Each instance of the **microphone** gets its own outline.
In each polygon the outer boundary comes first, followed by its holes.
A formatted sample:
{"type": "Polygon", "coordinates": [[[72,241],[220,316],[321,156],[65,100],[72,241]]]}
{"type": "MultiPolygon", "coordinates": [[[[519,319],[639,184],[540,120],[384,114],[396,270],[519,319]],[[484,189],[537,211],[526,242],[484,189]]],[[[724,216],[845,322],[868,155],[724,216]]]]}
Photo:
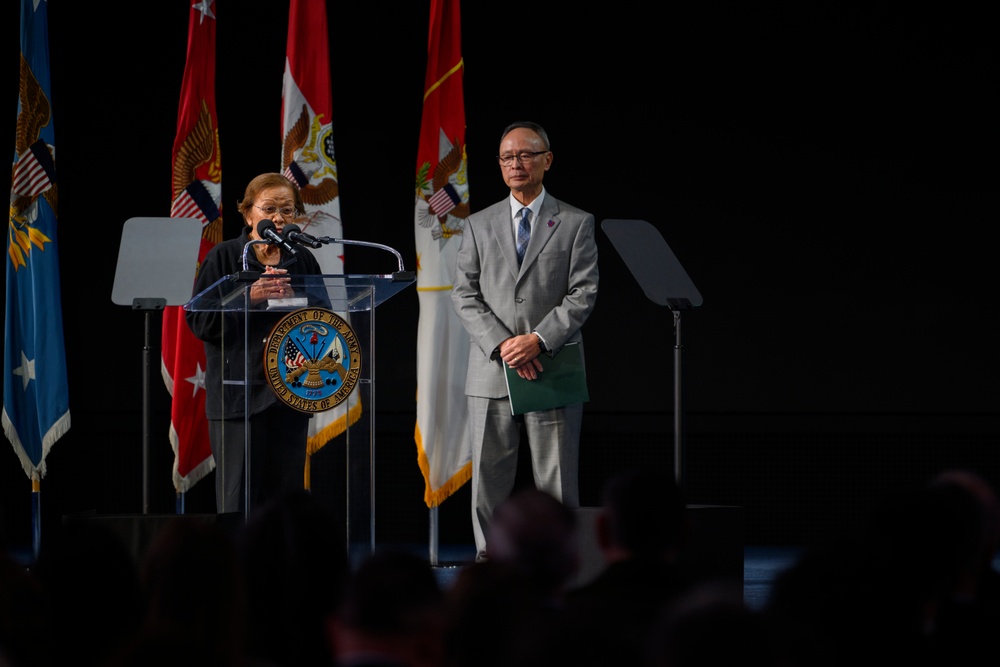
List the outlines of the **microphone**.
{"type": "Polygon", "coordinates": [[[301,231],[300,227],[295,224],[284,225],[282,232],[283,236],[293,242],[308,246],[317,249],[322,247],[322,242],[310,235],[301,231]]]}
{"type": "Polygon", "coordinates": [[[291,245],[286,239],[276,232],[276,227],[272,220],[264,219],[257,224],[257,231],[259,235],[270,243],[279,245],[287,252],[293,255],[298,255],[298,250],[291,245]]]}

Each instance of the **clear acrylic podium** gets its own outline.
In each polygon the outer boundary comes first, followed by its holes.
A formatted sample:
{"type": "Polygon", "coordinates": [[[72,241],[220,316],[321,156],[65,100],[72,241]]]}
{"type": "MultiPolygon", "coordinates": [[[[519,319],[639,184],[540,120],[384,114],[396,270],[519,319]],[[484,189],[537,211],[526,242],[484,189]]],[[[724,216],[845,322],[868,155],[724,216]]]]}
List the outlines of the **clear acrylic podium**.
{"type": "MultiPolygon", "coordinates": [[[[375,308],[416,281],[414,273],[401,270],[395,273],[374,275],[327,275],[291,276],[292,297],[251,306],[250,287],[260,274],[251,270],[228,275],[193,297],[184,307],[186,311],[219,313],[217,320],[223,342],[234,335],[243,341],[241,359],[229,359],[222,372],[223,395],[241,396],[244,403],[243,415],[249,415],[252,398],[258,392],[273,392],[269,385],[252,383],[250,392],[245,391],[246,378],[254,378],[255,365],[264,365],[264,359],[252,354],[249,337],[272,321],[294,311],[317,306],[331,310],[347,321],[360,343],[360,374],[354,387],[362,408],[361,416],[353,425],[349,424],[344,436],[345,476],[344,511],[347,549],[350,557],[361,557],[373,551],[375,542],[374,472],[375,434],[374,384],[375,372],[375,308]]],[[[249,472],[253,463],[250,459],[250,432],[244,416],[244,430],[246,437],[244,473],[244,517],[252,511],[249,472]]]]}

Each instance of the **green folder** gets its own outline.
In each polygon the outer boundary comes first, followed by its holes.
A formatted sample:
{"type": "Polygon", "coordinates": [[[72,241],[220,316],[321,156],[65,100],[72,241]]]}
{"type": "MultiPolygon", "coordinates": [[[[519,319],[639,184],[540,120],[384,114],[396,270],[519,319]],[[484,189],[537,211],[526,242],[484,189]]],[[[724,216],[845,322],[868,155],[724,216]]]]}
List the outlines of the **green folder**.
{"type": "Polygon", "coordinates": [[[544,354],[539,357],[543,367],[536,380],[526,380],[520,377],[515,370],[504,363],[505,374],[512,415],[519,415],[527,412],[551,409],[589,400],[585,369],[579,343],[570,343],[561,348],[558,353],[550,357],[544,354]]]}

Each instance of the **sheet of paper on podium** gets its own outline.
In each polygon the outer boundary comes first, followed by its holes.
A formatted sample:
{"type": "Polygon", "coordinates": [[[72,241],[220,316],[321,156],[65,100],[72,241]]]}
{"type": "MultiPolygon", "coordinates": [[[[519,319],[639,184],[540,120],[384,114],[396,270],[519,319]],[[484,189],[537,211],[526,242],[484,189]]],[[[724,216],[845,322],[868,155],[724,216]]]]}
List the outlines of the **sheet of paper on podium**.
{"type": "Polygon", "coordinates": [[[550,409],[589,400],[585,369],[579,343],[571,343],[566,345],[551,357],[544,355],[540,356],[543,367],[536,380],[526,380],[520,377],[515,370],[504,364],[505,374],[512,414],[517,415],[527,412],[550,409]]]}

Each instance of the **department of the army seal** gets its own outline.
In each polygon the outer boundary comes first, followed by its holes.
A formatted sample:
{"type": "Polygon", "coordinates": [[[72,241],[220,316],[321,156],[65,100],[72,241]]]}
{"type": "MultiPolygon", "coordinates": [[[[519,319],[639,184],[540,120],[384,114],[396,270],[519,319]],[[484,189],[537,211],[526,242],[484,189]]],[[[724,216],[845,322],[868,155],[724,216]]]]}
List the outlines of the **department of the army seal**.
{"type": "Polygon", "coordinates": [[[269,384],[280,400],[296,410],[312,413],[329,410],[346,400],[360,378],[361,366],[361,351],[358,339],[348,322],[332,311],[320,308],[307,308],[291,312],[279,321],[271,331],[264,352],[265,373],[269,384]]]}

